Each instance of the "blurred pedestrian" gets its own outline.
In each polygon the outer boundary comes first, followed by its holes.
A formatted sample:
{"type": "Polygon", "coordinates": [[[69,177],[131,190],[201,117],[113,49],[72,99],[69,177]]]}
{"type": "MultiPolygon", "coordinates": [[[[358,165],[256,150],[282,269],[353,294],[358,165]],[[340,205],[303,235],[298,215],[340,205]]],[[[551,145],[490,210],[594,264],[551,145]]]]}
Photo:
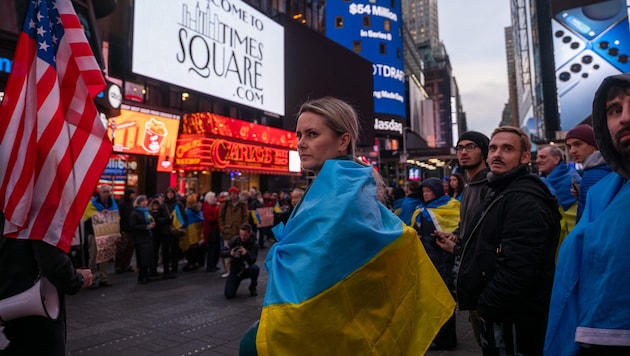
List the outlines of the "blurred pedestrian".
{"type": "Polygon", "coordinates": [[[151,214],[148,207],[149,202],[147,196],[143,195],[139,195],[134,202],[134,209],[130,217],[129,225],[133,232],[136,255],[136,262],[138,273],[138,283],[145,284],[149,282],[149,271],[153,263],[154,258],[154,254],[152,238],[154,233],[153,230],[157,225],[151,214]]]}
{"type": "Polygon", "coordinates": [[[216,194],[213,192],[207,192],[204,197],[203,211],[204,221],[204,230],[203,230],[206,248],[206,272],[215,272],[218,270],[218,266],[217,266],[222,248],[220,239],[219,218],[220,206],[217,200],[216,194]]]}

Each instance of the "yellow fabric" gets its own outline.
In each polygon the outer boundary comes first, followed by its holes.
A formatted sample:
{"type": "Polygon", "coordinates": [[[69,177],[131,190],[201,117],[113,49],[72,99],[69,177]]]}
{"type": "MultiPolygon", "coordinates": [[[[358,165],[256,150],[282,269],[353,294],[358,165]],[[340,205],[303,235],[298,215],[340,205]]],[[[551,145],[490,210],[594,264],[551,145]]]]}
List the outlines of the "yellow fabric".
{"type": "Polygon", "coordinates": [[[257,336],[257,350],[259,355],[421,355],[425,353],[440,328],[453,314],[455,303],[451,295],[420,242],[414,229],[404,225],[403,235],[388,245],[375,257],[339,283],[301,304],[278,304],[264,307],[257,336]]]}
{"type": "Polygon", "coordinates": [[[197,222],[187,226],[185,230],[185,235],[180,238],[179,242],[179,246],[182,252],[186,252],[192,244],[193,245],[198,244],[202,240],[203,222],[197,222]]]}
{"type": "MultiPolygon", "coordinates": [[[[445,204],[436,208],[428,208],[429,213],[436,228],[436,230],[446,232],[453,232],[458,227],[460,219],[460,202],[452,198],[445,204]]],[[[421,212],[421,209],[416,209],[411,217],[412,224],[415,224],[421,212]]]]}
{"type": "Polygon", "coordinates": [[[258,225],[259,223],[258,216],[257,218],[256,212],[255,210],[251,210],[250,214],[252,221],[254,225],[258,225]]]}
{"type": "Polygon", "coordinates": [[[178,209],[176,208],[172,210],[171,215],[172,223],[173,227],[178,228],[176,229],[181,229],[183,225],[183,220],[182,222],[183,216],[182,218],[180,214],[179,217],[177,213],[178,209]]]}
{"type": "Polygon", "coordinates": [[[558,246],[556,252],[556,260],[562,243],[571,230],[575,227],[577,218],[577,211],[578,203],[576,202],[568,209],[565,211],[560,205],[559,209],[561,216],[560,226],[561,228],[559,236],[559,241],[558,246]]]}
{"type": "Polygon", "coordinates": [[[92,202],[92,200],[90,200],[83,215],[83,221],[85,221],[91,218],[94,214],[98,213],[98,211],[92,202]]]}

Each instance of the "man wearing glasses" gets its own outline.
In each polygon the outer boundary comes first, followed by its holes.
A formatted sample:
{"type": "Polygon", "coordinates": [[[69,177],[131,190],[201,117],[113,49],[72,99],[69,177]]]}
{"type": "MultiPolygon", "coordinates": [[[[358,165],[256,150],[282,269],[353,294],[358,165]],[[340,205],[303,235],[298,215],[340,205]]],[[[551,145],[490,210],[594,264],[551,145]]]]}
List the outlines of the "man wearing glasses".
{"type": "MultiPolygon", "coordinates": [[[[489,138],[483,134],[475,131],[468,131],[460,136],[455,147],[460,168],[464,170],[467,181],[467,185],[463,192],[460,208],[460,222],[459,226],[453,233],[439,232],[435,232],[440,238],[436,239],[436,243],[444,250],[455,254],[456,258],[453,273],[456,274],[459,269],[459,257],[464,243],[458,237],[463,237],[468,229],[472,228],[472,224],[478,219],[481,204],[486,194],[487,189],[487,175],[489,171],[486,161],[488,152],[489,138]]],[[[478,319],[474,311],[470,311],[471,315],[470,319],[473,332],[479,344],[478,319]]]]}

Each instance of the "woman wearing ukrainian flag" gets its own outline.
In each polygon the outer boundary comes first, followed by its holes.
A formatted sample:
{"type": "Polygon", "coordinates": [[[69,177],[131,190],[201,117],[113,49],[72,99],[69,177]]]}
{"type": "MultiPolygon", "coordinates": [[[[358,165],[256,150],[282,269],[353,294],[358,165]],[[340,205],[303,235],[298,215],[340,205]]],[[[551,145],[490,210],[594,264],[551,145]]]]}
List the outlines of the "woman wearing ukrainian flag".
{"type": "Polygon", "coordinates": [[[359,129],[357,114],[351,106],[336,98],[326,97],[306,102],[299,110],[297,125],[298,148],[303,168],[314,172],[316,177],[285,224],[280,224],[273,230],[277,240],[268,253],[265,264],[269,275],[260,323],[249,330],[241,343],[241,354],[280,355],[363,355],[367,354],[386,355],[423,354],[444,322],[452,315],[455,304],[448,290],[423,249],[414,229],[405,225],[377,199],[376,173],[372,167],[359,163],[355,155],[359,129]]]}
{"type": "MultiPolygon", "coordinates": [[[[439,178],[432,177],[424,180],[420,185],[422,202],[414,211],[411,221],[418,234],[427,254],[449,289],[454,290],[453,271],[455,256],[451,253],[443,250],[436,242],[436,236],[433,232],[438,231],[451,233],[458,227],[460,219],[460,202],[449,195],[445,195],[442,182],[439,178]]],[[[456,332],[455,315],[453,315],[442,328],[431,345],[430,350],[447,350],[455,348],[457,343],[456,332]]]]}

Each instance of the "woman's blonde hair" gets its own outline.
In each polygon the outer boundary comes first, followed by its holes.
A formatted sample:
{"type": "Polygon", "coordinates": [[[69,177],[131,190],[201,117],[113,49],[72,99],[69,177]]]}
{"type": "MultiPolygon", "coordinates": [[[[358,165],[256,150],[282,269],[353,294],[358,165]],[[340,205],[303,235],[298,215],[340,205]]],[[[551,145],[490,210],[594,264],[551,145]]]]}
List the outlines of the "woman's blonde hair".
{"type": "Polygon", "coordinates": [[[316,114],[324,117],[327,126],[340,136],[347,132],[350,136],[350,142],[348,146],[348,154],[356,159],[357,144],[359,133],[358,115],[352,106],[342,100],[332,97],[322,97],[324,98],[314,99],[306,102],[299,108],[298,117],[303,113],[308,112],[316,114]]]}

